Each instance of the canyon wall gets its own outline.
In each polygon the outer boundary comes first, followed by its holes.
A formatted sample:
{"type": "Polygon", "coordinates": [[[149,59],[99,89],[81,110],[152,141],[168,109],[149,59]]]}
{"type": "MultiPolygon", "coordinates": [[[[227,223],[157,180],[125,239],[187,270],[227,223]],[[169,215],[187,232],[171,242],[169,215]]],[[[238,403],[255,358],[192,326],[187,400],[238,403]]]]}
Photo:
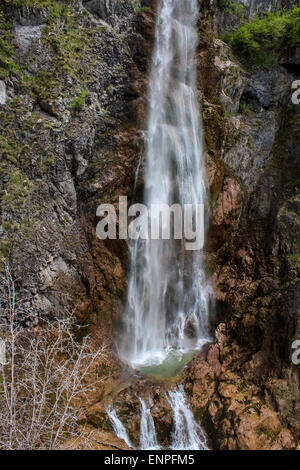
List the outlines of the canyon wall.
{"type": "MultiPolygon", "coordinates": [[[[18,298],[34,308],[35,316],[24,313],[20,321],[29,327],[37,323],[39,316],[58,316],[75,308],[78,320],[89,327],[97,339],[113,344],[114,331],[126,287],[127,245],[122,241],[99,241],[96,236],[96,208],[101,202],[117,203],[119,195],[127,195],[129,200],[140,200],[143,183],[143,134],[147,104],[147,83],[155,17],[155,1],[101,0],[52,2],[1,0],[0,7],[1,53],[0,58],[0,193],[1,197],[0,264],[8,263],[16,283],[18,298]],[[141,167],[135,188],[136,169],[141,157],[141,167]]],[[[242,64],[224,41],[224,35],[266,12],[297,6],[297,1],[254,0],[232,3],[220,0],[200,0],[198,69],[199,73],[199,92],[205,132],[205,159],[210,196],[211,222],[207,243],[207,268],[216,292],[215,342],[191,362],[176,380],[183,383],[197,418],[207,430],[212,447],[225,449],[296,448],[300,442],[299,367],[291,363],[291,344],[299,336],[300,292],[300,106],[291,102],[291,85],[300,75],[299,49],[283,56],[270,68],[242,64]]],[[[137,442],[138,418],[136,414],[139,404],[134,393],[154,395],[154,419],[160,436],[170,436],[170,411],[164,397],[166,386],[143,380],[119,392],[118,412],[132,423],[131,438],[137,442]]],[[[100,401],[85,419],[96,428],[104,423],[103,407],[100,401]]]]}

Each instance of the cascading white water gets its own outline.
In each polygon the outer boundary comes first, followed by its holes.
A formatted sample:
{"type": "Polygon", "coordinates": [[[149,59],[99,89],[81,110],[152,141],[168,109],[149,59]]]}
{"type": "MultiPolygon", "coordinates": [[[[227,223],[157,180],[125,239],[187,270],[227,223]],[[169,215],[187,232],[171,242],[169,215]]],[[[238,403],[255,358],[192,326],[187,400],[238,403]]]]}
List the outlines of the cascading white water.
{"type": "MultiPolygon", "coordinates": [[[[183,386],[179,385],[176,389],[172,390],[167,393],[167,399],[173,412],[173,426],[172,439],[170,449],[175,450],[209,450],[207,446],[206,438],[204,433],[199,425],[195,420],[192,412],[186,399],[183,386]]],[[[160,450],[161,448],[158,442],[154,421],[151,412],[152,402],[150,398],[146,401],[139,397],[141,406],[140,413],[140,441],[139,450],[160,450]]],[[[134,448],[130,441],[129,437],[125,428],[112,407],[106,407],[106,411],[110,419],[115,433],[119,438],[124,440],[129,447],[134,448]]]]}
{"type": "Polygon", "coordinates": [[[114,409],[110,407],[106,407],[105,409],[107,414],[108,415],[114,430],[116,436],[125,441],[125,442],[129,447],[133,448],[132,444],[131,443],[126,430],[124,426],[118,417],[115,410],[114,409]]]}
{"type": "Polygon", "coordinates": [[[139,398],[141,405],[141,410],[140,433],[140,450],[159,450],[160,446],[158,445],[156,431],[154,422],[153,418],[151,414],[151,402],[150,398],[147,405],[144,399],[139,398]]]}
{"type": "Polygon", "coordinates": [[[168,399],[174,414],[174,421],[171,447],[170,448],[174,450],[208,450],[205,436],[201,428],[195,420],[184,393],[183,387],[181,385],[176,389],[168,392],[168,399]]]}
{"type": "MultiPolygon", "coordinates": [[[[158,450],[161,448],[158,443],[157,438],[155,426],[153,418],[151,414],[151,407],[152,403],[150,398],[147,403],[143,399],[139,397],[140,405],[141,403],[140,418],[140,450],[158,450]]],[[[115,433],[119,438],[124,440],[128,446],[134,448],[130,441],[129,437],[125,428],[123,424],[118,417],[114,408],[110,407],[106,407],[105,409],[113,427],[115,433]]]]}
{"type": "MultiPolygon", "coordinates": [[[[196,24],[198,13],[198,0],[159,0],[156,27],[156,39],[152,62],[149,96],[149,111],[147,128],[144,203],[149,207],[153,204],[192,204],[194,208],[198,204],[207,205],[202,160],[202,126],[199,114],[196,86],[196,61],[197,35],[196,24]]],[[[121,357],[135,366],[140,366],[164,362],[171,350],[182,351],[199,349],[203,343],[209,340],[209,326],[208,322],[209,304],[209,287],[206,280],[203,265],[203,254],[199,251],[184,251],[184,242],[176,240],[144,240],[140,238],[130,244],[130,269],[128,285],[127,307],[123,317],[124,329],[119,347],[121,357]]]]}

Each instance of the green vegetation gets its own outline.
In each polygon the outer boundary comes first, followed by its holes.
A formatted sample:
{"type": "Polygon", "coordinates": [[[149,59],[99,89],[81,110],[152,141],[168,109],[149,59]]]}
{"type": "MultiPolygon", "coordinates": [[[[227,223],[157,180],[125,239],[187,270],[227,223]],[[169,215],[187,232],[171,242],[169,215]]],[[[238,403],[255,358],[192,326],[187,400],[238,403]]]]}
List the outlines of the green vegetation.
{"type": "Polygon", "coordinates": [[[218,8],[223,9],[221,10],[226,9],[228,2],[228,0],[217,0],[217,4],[218,8]]]}
{"type": "Polygon", "coordinates": [[[70,0],[61,0],[63,1],[55,0],[2,0],[3,4],[17,8],[21,7],[25,5],[29,7],[34,7],[40,10],[48,10],[47,23],[50,24],[57,21],[61,17],[63,13],[66,9],[69,2],[70,4],[70,0]]]}
{"type": "Polygon", "coordinates": [[[267,14],[264,18],[255,20],[241,27],[236,31],[232,33],[228,33],[224,36],[224,40],[231,46],[234,53],[244,64],[252,66],[259,65],[270,67],[276,64],[281,55],[295,48],[300,45],[300,8],[296,8],[286,11],[267,14]]]}
{"type": "MultiPolygon", "coordinates": [[[[86,28],[82,27],[82,18],[83,12],[69,9],[66,2],[61,2],[53,1],[48,16],[48,26],[43,30],[42,40],[46,49],[51,57],[49,61],[49,67],[41,70],[34,74],[22,74],[20,85],[26,90],[31,92],[37,97],[39,101],[47,103],[48,107],[53,109],[53,113],[55,116],[55,103],[51,103],[57,96],[66,97],[72,96],[73,92],[66,83],[65,77],[72,77],[72,81],[78,90],[78,81],[82,88],[86,88],[90,77],[93,77],[94,68],[94,64],[98,62],[100,58],[96,54],[93,46],[95,41],[99,41],[103,33],[103,26],[92,28],[86,28]]],[[[85,100],[85,91],[83,90],[81,95],[75,99],[71,106],[75,111],[79,111],[83,109],[85,100]]]]}
{"type": "Polygon", "coordinates": [[[22,85],[26,87],[31,89],[36,96],[41,99],[49,99],[54,89],[58,88],[60,85],[58,78],[54,75],[53,71],[40,70],[32,77],[24,75],[22,79],[22,85]]]}
{"type": "Polygon", "coordinates": [[[71,109],[76,112],[79,112],[83,110],[85,105],[87,92],[85,88],[83,88],[79,96],[75,98],[71,104],[71,109]]]}
{"type": "Polygon", "coordinates": [[[0,4],[0,79],[4,79],[13,72],[18,73],[19,69],[17,65],[13,60],[12,57],[14,55],[15,49],[12,45],[13,35],[10,30],[11,30],[11,24],[7,20],[4,12],[0,4]]]}
{"type": "Polygon", "coordinates": [[[64,0],[60,1],[56,0],[2,0],[4,4],[18,8],[23,6],[34,7],[40,9],[38,10],[49,9],[55,9],[55,11],[58,7],[60,9],[64,7],[64,3],[69,3],[68,0],[64,0]]]}
{"type": "Polygon", "coordinates": [[[7,261],[10,251],[13,238],[23,224],[26,223],[27,217],[26,219],[27,212],[26,207],[30,195],[33,189],[33,185],[24,172],[14,167],[8,174],[8,181],[0,192],[1,200],[6,210],[12,217],[1,222],[6,236],[0,239],[0,266],[7,261]]]}
{"type": "Polygon", "coordinates": [[[25,5],[31,7],[37,7],[44,8],[45,5],[49,5],[50,2],[46,0],[3,0],[3,2],[7,5],[13,6],[13,7],[17,8],[25,5]]]}
{"type": "Polygon", "coordinates": [[[89,55],[91,38],[86,31],[79,27],[78,23],[72,19],[63,17],[65,20],[64,28],[58,33],[47,38],[47,42],[50,43],[54,51],[56,64],[62,72],[67,73],[76,78],[80,79],[87,74],[86,62],[84,62],[89,55]]]}
{"type": "Polygon", "coordinates": [[[246,114],[250,114],[256,111],[254,109],[252,103],[245,101],[242,99],[240,100],[239,109],[239,113],[246,114]]]}
{"type": "Polygon", "coordinates": [[[218,0],[217,4],[219,9],[228,11],[232,13],[236,16],[242,16],[244,13],[246,8],[244,4],[237,1],[227,0],[218,0]]]}
{"type": "Polygon", "coordinates": [[[22,150],[22,148],[17,142],[12,134],[12,132],[11,132],[7,135],[0,135],[0,143],[2,158],[7,161],[11,162],[12,164],[16,164],[18,160],[18,158],[22,150]]]}
{"type": "Polygon", "coordinates": [[[132,6],[134,9],[136,14],[140,13],[144,11],[151,11],[151,8],[146,6],[142,7],[139,6],[136,2],[132,2],[132,6]]]}
{"type": "Polygon", "coordinates": [[[2,200],[8,208],[16,214],[22,207],[26,203],[31,190],[32,185],[25,173],[17,169],[13,169],[9,175],[9,179],[5,186],[2,196],[2,200]]]}
{"type": "Polygon", "coordinates": [[[246,7],[242,4],[237,2],[230,2],[228,6],[229,10],[230,11],[237,17],[241,17],[244,15],[246,7]]]}
{"type": "Polygon", "coordinates": [[[9,45],[7,37],[6,38],[0,37],[0,79],[5,79],[6,77],[12,73],[18,73],[19,71],[19,67],[15,63],[12,58],[13,55],[15,50],[13,46],[9,45]]]}
{"type": "Polygon", "coordinates": [[[0,0],[0,79],[13,78],[15,93],[14,98],[8,97],[6,109],[0,112],[0,196],[3,211],[0,223],[2,227],[0,241],[0,264],[7,261],[12,244],[19,243],[18,233],[21,229],[23,238],[32,230],[31,211],[41,205],[40,200],[43,183],[55,165],[59,154],[59,148],[50,130],[56,125],[54,120],[41,118],[40,108],[50,115],[56,116],[60,111],[60,104],[62,100],[68,117],[70,111],[75,114],[84,110],[90,82],[94,83],[97,73],[96,69],[101,61],[101,46],[106,27],[100,24],[93,27],[89,19],[89,15],[73,0],[0,0]],[[46,24],[39,42],[44,55],[37,56],[36,50],[29,50],[22,64],[18,66],[18,47],[14,37],[9,6],[17,7],[26,5],[43,11],[46,24]],[[40,104],[34,109],[28,106],[28,102],[40,104]]]}
{"type": "Polygon", "coordinates": [[[295,253],[297,254],[289,255],[288,254],[288,258],[291,264],[297,266],[299,266],[300,262],[300,253],[295,253]]]}
{"type": "Polygon", "coordinates": [[[244,15],[246,9],[245,5],[237,1],[223,0],[218,0],[218,8],[222,10],[231,12],[234,16],[239,17],[244,15]]]}
{"type": "Polygon", "coordinates": [[[47,23],[50,25],[56,22],[66,12],[68,0],[63,1],[51,0],[0,0],[0,79],[4,79],[13,74],[19,74],[20,70],[13,57],[15,53],[15,45],[13,44],[14,36],[12,33],[12,27],[11,23],[7,18],[5,12],[5,6],[12,6],[16,8],[26,5],[30,7],[35,7],[41,10],[48,10],[47,23]]]}

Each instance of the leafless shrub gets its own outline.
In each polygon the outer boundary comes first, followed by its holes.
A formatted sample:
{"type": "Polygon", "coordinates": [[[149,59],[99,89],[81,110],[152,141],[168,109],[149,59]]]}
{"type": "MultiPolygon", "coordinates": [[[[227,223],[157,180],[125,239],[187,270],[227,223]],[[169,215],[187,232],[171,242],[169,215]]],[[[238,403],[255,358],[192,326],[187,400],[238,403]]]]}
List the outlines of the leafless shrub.
{"type": "Polygon", "coordinates": [[[3,353],[0,360],[0,449],[54,449],[62,446],[70,439],[74,440],[83,438],[79,430],[78,421],[88,401],[88,395],[96,389],[98,384],[104,379],[97,375],[98,365],[105,362],[105,347],[95,352],[91,347],[87,336],[79,343],[74,336],[74,317],[68,314],[66,318],[48,322],[31,330],[25,329],[18,322],[18,315],[23,313],[22,301],[17,303],[14,282],[8,267],[5,274],[0,277],[0,340],[5,342],[5,359],[3,353]]]}

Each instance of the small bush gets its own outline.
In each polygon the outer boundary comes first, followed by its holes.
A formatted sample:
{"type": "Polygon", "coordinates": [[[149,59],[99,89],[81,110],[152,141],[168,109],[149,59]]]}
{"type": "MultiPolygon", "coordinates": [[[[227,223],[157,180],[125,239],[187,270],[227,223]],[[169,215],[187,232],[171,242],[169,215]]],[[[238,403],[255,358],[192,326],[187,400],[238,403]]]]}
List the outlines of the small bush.
{"type": "Polygon", "coordinates": [[[75,98],[71,104],[71,109],[76,112],[79,112],[83,110],[85,105],[87,92],[86,93],[86,89],[82,88],[81,93],[78,97],[75,98]]]}

